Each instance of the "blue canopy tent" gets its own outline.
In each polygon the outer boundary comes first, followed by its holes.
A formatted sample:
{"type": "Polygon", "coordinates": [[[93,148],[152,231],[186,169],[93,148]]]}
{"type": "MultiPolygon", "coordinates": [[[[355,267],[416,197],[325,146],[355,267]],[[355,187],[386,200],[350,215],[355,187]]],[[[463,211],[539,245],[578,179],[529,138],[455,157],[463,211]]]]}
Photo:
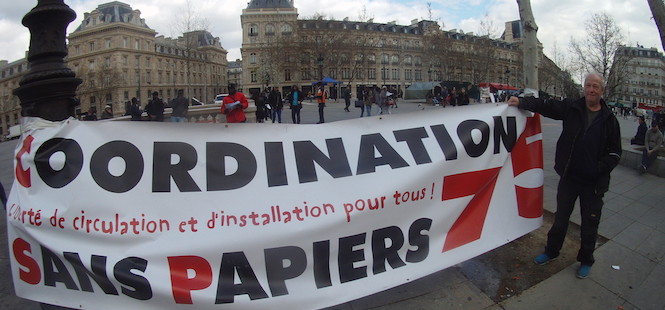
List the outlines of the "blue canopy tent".
{"type": "MultiPolygon", "coordinates": [[[[328,76],[327,76],[322,79],[322,81],[319,81],[312,82],[312,85],[318,85],[322,82],[322,85],[329,85],[327,84],[338,85],[343,86],[344,83],[336,80],[328,76]]],[[[332,94],[334,99],[337,100],[337,98],[341,97],[341,88],[336,87],[334,88],[331,87],[331,92],[335,92],[332,94]]]]}
{"type": "MultiPolygon", "coordinates": [[[[328,76],[327,76],[323,78],[321,82],[323,82],[324,85],[330,83],[334,85],[340,84],[343,82],[340,82],[328,76]]],[[[312,82],[312,85],[316,85],[320,83],[319,81],[314,81],[316,82],[312,82]]]]}

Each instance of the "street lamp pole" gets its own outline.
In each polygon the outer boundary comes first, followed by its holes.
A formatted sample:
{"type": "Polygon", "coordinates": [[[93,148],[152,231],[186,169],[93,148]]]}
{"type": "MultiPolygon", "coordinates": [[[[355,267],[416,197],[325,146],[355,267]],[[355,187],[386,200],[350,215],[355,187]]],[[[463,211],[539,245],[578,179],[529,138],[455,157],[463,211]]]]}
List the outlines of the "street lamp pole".
{"type": "Polygon", "coordinates": [[[138,98],[137,98],[140,103],[141,101],[141,74],[140,69],[137,74],[138,78],[137,77],[138,83],[138,98]]]}
{"type": "Polygon", "coordinates": [[[323,76],[323,69],[324,59],[322,55],[319,55],[318,59],[317,57],[317,62],[319,69],[319,80],[322,84],[323,76]]]}
{"type": "MultiPolygon", "coordinates": [[[[21,116],[26,117],[39,117],[51,121],[60,121],[76,116],[75,108],[79,103],[75,97],[77,87],[82,83],[81,79],[75,77],[75,73],[64,64],[64,59],[67,55],[66,36],[66,27],[76,18],[76,13],[61,0],[39,0],[37,6],[24,16],[22,22],[30,31],[30,45],[28,53],[29,70],[19,81],[19,87],[13,90],[13,94],[19,98],[21,106],[21,116]]],[[[73,309],[40,303],[41,309],[73,309]]]]}
{"type": "Polygon", "coordinates": [[[266,72],[264,77],[266,84],[266,88],[269,89],[270,79],[270,74],[267,72],[266,72]]]}

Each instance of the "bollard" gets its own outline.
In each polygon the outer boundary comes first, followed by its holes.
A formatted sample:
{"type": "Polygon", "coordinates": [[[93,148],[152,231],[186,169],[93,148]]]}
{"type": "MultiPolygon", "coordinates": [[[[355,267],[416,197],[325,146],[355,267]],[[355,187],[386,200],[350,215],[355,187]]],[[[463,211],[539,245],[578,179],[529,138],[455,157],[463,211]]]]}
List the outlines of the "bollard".
{"type": "MultiPolygon", "coordinates": [[[[60,121],[75,115],[75,108],[78,102],[75,98],[76,90],[81,80],[75,77],[75,73],[64,65],[64,59],[67,55],[66,38],[66,28],[76,17],[75,12],[61,0],[39,0],[37,6],[24,16],[22,22],[30,31],[31,36],[28,54],[29,70],[19,82],[19,87],[12,92],[19,97],[22,110],[20,114],[24,117],[38,117],[52,121],[60,121]]],[[[65,309],[72,309],[63,307],[40,303],[41,308],[46,310],[65,309]]]]}

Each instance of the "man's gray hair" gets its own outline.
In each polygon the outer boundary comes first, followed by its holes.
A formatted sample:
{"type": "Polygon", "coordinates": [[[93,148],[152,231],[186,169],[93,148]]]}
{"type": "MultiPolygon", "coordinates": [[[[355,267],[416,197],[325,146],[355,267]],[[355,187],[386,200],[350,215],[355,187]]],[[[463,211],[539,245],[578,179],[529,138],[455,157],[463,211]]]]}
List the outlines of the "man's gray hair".
{"type": "Polygon", "coordinates": [[[584,83],[585,85],[587,80],[590,76],[594,76],[601,80],[601,86],[604,91],[605,89],[605,80],[602,75],[596,72],[591,72],[586,74],[584,81],[584,83]]]}

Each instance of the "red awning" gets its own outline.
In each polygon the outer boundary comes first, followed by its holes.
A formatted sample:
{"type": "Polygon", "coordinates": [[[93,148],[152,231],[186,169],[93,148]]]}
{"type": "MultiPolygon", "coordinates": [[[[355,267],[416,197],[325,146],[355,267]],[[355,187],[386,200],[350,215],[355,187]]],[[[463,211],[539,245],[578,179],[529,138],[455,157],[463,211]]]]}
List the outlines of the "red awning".
{"type": "MultiPolygon", "coordinates": [[[[489,83],[491,93],[492,92],[494,92],[498,90],[517,90],[517,88],[513,86],[507,85],[509,84],[495,83],[489,83]]],[[[487,83],[480,83],[479,86],[482,87],[486,87],[487,83]]]]}

